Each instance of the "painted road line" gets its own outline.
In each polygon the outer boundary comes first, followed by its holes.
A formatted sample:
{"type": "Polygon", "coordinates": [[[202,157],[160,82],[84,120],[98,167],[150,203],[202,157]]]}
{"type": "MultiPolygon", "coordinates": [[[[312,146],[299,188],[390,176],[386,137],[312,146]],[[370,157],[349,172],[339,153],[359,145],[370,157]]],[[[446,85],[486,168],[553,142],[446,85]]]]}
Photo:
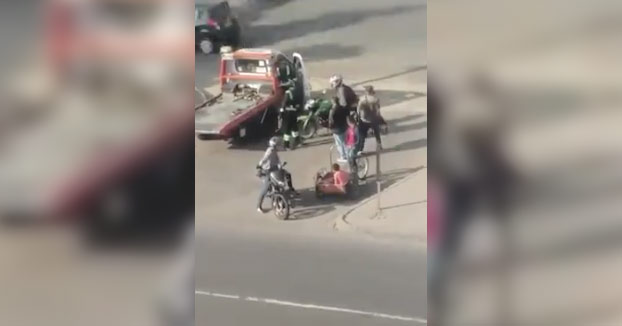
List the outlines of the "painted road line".
{"type": "Polygon", "coordinates": [[[353,309],[337,307],[312,304],[299,303],[268,298],[248,297],[244,297],[237,295],[233,295],[196,290],[194,294],[199,295],[208,296],[218,298],[251,302],[270,304],[275,305],[292,307],[305,309],[318,310],[336,312],[352,314],[377,318],[397,320],[422,324],[427,324],[427,320],[422,318],[386,314],[382,313],[365,311],[353,309]]]}

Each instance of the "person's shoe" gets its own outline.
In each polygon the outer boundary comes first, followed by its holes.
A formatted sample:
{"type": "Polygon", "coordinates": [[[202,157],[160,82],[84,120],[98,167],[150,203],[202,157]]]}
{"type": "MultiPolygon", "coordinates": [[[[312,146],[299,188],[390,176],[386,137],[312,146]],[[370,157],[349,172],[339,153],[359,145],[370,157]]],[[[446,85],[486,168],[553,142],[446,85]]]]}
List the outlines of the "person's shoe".
{"type": "Polygon", "coordinates": [[[265,214],[266,212],[265,210],[260,207],[257,207],[257,212],[262,213],[260,214],[265,214]]]}

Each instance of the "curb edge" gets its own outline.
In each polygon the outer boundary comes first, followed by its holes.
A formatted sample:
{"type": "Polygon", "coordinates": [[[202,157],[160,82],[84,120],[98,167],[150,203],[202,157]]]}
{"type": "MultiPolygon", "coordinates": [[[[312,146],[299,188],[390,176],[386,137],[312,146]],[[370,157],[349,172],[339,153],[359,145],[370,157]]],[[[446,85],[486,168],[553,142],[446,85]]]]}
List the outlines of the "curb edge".
{"type": "MultiPolygon", "coordinates": [[[[376,198],[379,194],[375,194],[349,208],[343,213],[338,216],[333,223],[333,230],[339,232],[359,232],[365,235],[370,236],[380,236],[384,238],[390,237],[391,236],[379,234],[377,235],[372,232],[366,231],[348,222],[347,217],[353,212],[376,198]]],[[[421,170],[416,171],[386,188],[382,190],[383,192],[390,189],[395,187],[409,180],[417,175],[419,171],[423,170],[427,170],[427,166],[423,166],[421,170]]],[[[427,242],[423,241],[424,242],[423,246],[427,248],[427,242]]],[[[398,239],[403,239],[403,237],[394,237],[398,239]]]]}

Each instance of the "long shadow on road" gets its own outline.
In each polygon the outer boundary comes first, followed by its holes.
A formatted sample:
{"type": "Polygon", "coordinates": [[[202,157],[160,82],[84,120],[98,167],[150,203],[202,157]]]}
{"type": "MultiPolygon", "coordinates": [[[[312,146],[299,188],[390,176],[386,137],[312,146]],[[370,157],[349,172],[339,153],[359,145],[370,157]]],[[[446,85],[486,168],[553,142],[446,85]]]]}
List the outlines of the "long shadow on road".
{"type": "MultiPolygon", "coordinates": [[[[422,92],[412,91],[383,90],[375,90],[377,96],[381,103],[382,107],[386,107],[398,104],[415,99],[426,96],[426,94],[422,92]]],[[[363,95],[362,92],[359,96],[363,95]]]]}
{"type": "Polygon", "coordinates": [[[389,153],[403,151],[412,150],[424,147],[428,146],[427,145],[427,140],[428,139],[424,138],[422,139],[410,140],[387,149],[383,150],[383,153],[389,153]]]}
{"type": "Polygon", "coordinates": [[[408,131],[412,131],[427,128],[427,120],[423,121],[415,122],[411,122],[417,120],[426,115],[422,113],[415,113],[417,114],[412,114],[401,118],[388,120],[387,121],[389,132],[391,134],[395,134],[408,131]]]}
{"type": "Polygon", "coordinates": [[[254,25],[248,32],[255,46],[265,46],[286,40],[297,38],[313,33],[324,32],[353,25],[374,17],[397,15],[417,10],[425,10],[428,5],[418,5],[414,6],[398,6],[386,9],[362,10],[355,10],[329,13],[318,17],[294,21],[282,24],[274,24],[254,25]]]}
{"type": "Polygon", "coordinates": [[[387,75],[374,78],[354,83],[350,86],[356,87],[354,86],[359,86],[371,83],[376,82],[387,80],[397,77],[425,70],[427,70],[427,65],[424,65],[420,66],[414,66],[407,69],[403,71],[387,75]]]}
{"type": "Polygon", "coordinates": [[[362,48],[359,46],[347,45],[343,45],[335,43],[325,43],[323,44],[291,48],[284,51],[284,53],[289,53],[298,52],[302,54],[306,63],[330,60],[344,59],[358,56],[362,54],[362,48]]]}

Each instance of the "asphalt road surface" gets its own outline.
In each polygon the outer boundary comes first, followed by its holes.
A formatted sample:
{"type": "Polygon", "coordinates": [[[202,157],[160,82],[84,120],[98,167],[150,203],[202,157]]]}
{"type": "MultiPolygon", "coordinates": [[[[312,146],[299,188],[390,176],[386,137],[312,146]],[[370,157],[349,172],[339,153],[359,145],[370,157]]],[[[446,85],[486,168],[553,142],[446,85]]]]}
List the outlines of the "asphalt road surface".
{"type": "Polygon", "coordinates": [[[305,325],[381,325],[422,324],[426,311],[426,300],[425,255],[406,248],[357,244],[334,240],[316,241],[312,239],[295,240],[284,238],[256,236],[237,236],[213,230],[197,240],[197,251],[196,280],[197,294],[195,298],[197,325],[270,325],[278,324],[305,325]]]}
{"type": "MultiPolygon", "coordinates": [[[[297,188],[302,191],[302,198],[290,221],[278,221],[271,214],[261,215],[254,210],[260,181],[255,176],[254,167],[265,149],[265,141],[242,148],[231,149],[224,141],[196,141],[196,325],[424,325],[427,319],[426,252],[409,244],[338,233],[331,228],[335,218],[357,202],[316,201],[311,191],[314,172],[329,165],[330,137],[317,137],[300,149],[282,153],[281,158],[287,162],[297,188]]],[[[272,1],[273,6],[241,13],[249,25],[246,30],[250,44],[255,47],[271,47],[290,53],[297,50],[304,56],[315,91],[328,86],[328,77],[335,73],[343,74],[346,82],[360,90],[362,85],[370,83],[376,86],[391,127],[391,134],[383,140],[385,148],[389,148],[381,163],[387,186],[426,165],[426,1],[397,0],[376,2],[318,0],[314,1],[272,1]]],[[[196,87],[212,89],[216,84],[218,56],[196,55],[196,87]]],[[[364,186],[362,198],[370,196],[376,187],[372,182],[364,186]]],[[[369,139],[368,150],[375,140],[369,139]]]]}

